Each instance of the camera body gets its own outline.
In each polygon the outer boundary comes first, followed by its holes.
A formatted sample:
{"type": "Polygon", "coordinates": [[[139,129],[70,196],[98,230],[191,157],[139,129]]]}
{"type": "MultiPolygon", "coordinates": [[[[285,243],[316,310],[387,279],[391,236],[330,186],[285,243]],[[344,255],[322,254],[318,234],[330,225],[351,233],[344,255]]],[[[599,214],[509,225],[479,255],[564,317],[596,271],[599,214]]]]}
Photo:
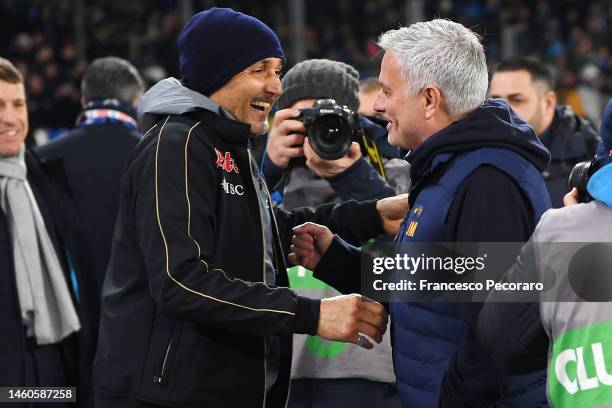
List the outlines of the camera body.
{"type": "Polygon", "coordinates": [[[306,133],[313,149],[321,158],[329,160],[336,160],[346,155],[353,141],[359,141],[363,132],[363,128],[358,113],[351,111],[348,107],[337,104],[334,99],[319,99],[314,102],[313,107],[300,109],[300,114],[297,119],[303,123],[306,128],[306,133]]]}
{"type": "Polygon", "coordinates": [[[578,202],[589,203],[592,199],[587,190],[587,185],[591,176],[602,166],[595,160],[590,161],[586,161],[580,162],[575,165],[570,173],[568,180],[568,189],[570,192],[572,188],[576,187],[578,192],[578,202]]]}

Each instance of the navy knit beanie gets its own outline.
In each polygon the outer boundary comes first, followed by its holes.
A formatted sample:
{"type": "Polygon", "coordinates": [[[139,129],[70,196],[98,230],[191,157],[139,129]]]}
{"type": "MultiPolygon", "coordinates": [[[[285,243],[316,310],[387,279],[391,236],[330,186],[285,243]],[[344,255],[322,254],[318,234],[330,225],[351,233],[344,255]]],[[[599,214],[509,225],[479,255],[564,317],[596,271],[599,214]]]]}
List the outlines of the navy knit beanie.
{"type": "Polygon", "coordinates": [[[180,61],[181,78],[183,85],[208,97],[224,85],[234,76],[251,65],[263,59],[273,57],[284,59],[284,54],[278,37],[269,27],[259,20],[253,17],[233,10],[229,8],[219,8],[215,7],[193,15],[183,28],[178,39],[178,46],[180,61]]]}

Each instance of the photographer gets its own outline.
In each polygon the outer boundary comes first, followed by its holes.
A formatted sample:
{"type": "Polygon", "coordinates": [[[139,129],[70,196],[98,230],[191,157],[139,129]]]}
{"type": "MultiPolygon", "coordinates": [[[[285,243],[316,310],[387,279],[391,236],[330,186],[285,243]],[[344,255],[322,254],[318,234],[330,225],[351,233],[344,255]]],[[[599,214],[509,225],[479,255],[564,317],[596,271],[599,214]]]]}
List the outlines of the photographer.
{"type": "MultiPolygon", "coordinates": [[[[284,90],[278,101],[279,110],[275,115],[264,163],[264,172],[271,186],[275,184],[284,189],[283,206],[287,209],[304,206],[313,206],[330,202],[338,202],[352,198],[363,199],[387,197],[395,193],[363,156],[368,156],[367,150],[362,153],[359,143],[353,141],[346,156],[336,160],[324,160],[316,154],[306,134],[308,127],[297,118],[301,114],[302,120],[309,123],[319,120],[316,107],[311,108],[317,98],[332,98],[340,105],[345,105],[354,113],[359,107],[358,93],[359,89],[358,72],[351,66],[337,61],[313,59],[301,62],[288,71],[281,82],[284,90]]],[[[349,405],[356,407],[370,407],[374,406],[399,407],[399,400],[395,389],[389,336],[385,336],[382,343],[368,352],[353,344],[324,343],[311,335],[294,335],[291,393],[289,407],[311,407],[321,394],[329,395],[324,403],[317,402],[317,407],[333,407],[349,405]]],[[[288,270],[291,288],[301,295],[313,298],[324,298],[340,294],[335,289],[312,277],[310,273],[294,267],[288,270]]],[[[386,130],[364,118],[360,118],[361,123],[352,123],[353,126],[363,126],[372,153],[378,157],[369,159],[382,166],[380,155],[396,158],[399,151],[386,143],[386,130]]],[[[385,165],[399,162],[401,166],[394,166],[408,176],[408,167],[403,160],[383,158],[385,165]]],[[[406,191],[407,183],[397,189],[406,191]]]]}
{"type": "Polygon", "coordinates": [[[328,97],[356,113],[359,108],[359,91],[358,72],[351,66],[340,62],[322,59],[314,59],[298,63],[286,73],[282,80],[283,92],[278,101],[279,111],[275,114],[263,167],[264,174],[269,185],[275,189],[283,189],[283,208],[290,209],[301,206],[309,206],[327,202],[339,202],[350,199],[365,199],[378,198],[406,192],[408,187],[407,183],[408,165],[399,158],[399,149],[388,144],[386,129],[363,117],[353,127],[363,127],[363,134],[356,128],[358,142],[352,143],[345,157],[335,160],[324,160],[312,149],[314,141],[306,137],[307,127],[299,120],[300,110],[313,107],[315,100],[328,97]],[[384,175],[393,188],[383,181],[384,175]]]}
{"type": "MultiPolygon", "coordinates": [[[[596,158],[590,164],[597,169],[586,182],[590,202],[579,203],[579,187],[566,194],[563,208],[549,210],[542,217],[531,239],[523,248],[513,267],[505,275],[503,280],[509,282],[539,281],[545,283],[545,289],[536,299],[518,294],[492,291],[479,317],[478,332],[483,344],[501,372],[506,372],[511,361],[528,357],[539,359],[548,352],[548,399],[550,404],[557,407],[576,406],[584,407],[607,406],[612,403],[612,389],[610,355],[612,344],[612,287],[610,279],[610,249],[612,225],[612,100],[604,112],[601,130],[601,141],[596,158]],[[551,342],[551,348],[547,347],[547,335],[551,342]]],[[[454,400],[444,394],[442,404],[452,406],[454,400]]],[[[466,350],[460,350],[457,360],[464,358],[466,350]]]]}

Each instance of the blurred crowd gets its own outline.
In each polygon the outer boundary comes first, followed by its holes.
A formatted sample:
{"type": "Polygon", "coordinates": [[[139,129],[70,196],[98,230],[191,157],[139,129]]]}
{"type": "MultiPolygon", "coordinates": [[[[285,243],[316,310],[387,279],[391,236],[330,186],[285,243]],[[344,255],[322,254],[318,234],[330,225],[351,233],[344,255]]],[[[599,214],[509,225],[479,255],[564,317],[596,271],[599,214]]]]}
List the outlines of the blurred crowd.
{"type": "MultiPolygon", "coordinates": [[[[612,92],[612,57],[610,49],[612,0],[573,1],[525,0],[516,1],[500,0],[434,0],[430,1],[408,0],[339,0],[331,2],[323,0],[305,0],[305,58],[327,58],[349,63],[357,68],[362,78],[377,75],[377,64],[371,61],[378,51],[375,41],[380,32],[408,23],[413,19],[449,18],[470,27],[483,36],[489,65],[493,66],[504,57],[516,55],[534,55],[546,60],[555,73],[561,102],[570,104],[578,113],[589,117],[597,124],[604,103],[612,92]]],[[[264,2],[196,0],[190,1],[157,0],[153,1],[132,1],[104,0],[93,2],[62,0],[50,2],[42,0],[1,0],[0,5],[0,55],[14,60],[26,78],[32,129],[71,128],[79,111],[79,81],[88,61],[107,55],[116,55],[132,61],[150,85],[163,77],[178,75],[176,38],[185,17],[198,10],[217,5],[240,9],[267,22],[279,35],[290,56],[292,47],[290,11],[289,1],[273,0],[264,2]]]]}

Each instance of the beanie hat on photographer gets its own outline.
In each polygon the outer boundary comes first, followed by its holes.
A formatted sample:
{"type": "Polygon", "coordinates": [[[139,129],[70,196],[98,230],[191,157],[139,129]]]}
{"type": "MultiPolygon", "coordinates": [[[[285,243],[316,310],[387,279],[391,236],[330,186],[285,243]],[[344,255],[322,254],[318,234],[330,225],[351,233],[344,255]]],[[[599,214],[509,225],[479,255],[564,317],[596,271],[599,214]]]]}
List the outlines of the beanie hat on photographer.
{"type": "Polygon", "coordinates": [[[359,75],[356,69],[346,63],[324,59],[310,59],[297,64],[284,75],[282,81],[283,92],[278,100],[278,109],[284,109],[290,107],[297,101],[305,99],[334,99],[340,105],[345,105],[355,112],[359,109],[359,75]]]}
{"type": "Polygon", "coordinates": [[[278,36],[266,25],[256,18],[233,10],[229,8],[219,8],[215,7],[193,15],[183,28],[178,39],[178,48],[180,60],[181,81],[183,85],[208,97],[228,82],[234,76],[251,65],[263,59],[273,57],[284,59],[284,54],[278,36]]]}

